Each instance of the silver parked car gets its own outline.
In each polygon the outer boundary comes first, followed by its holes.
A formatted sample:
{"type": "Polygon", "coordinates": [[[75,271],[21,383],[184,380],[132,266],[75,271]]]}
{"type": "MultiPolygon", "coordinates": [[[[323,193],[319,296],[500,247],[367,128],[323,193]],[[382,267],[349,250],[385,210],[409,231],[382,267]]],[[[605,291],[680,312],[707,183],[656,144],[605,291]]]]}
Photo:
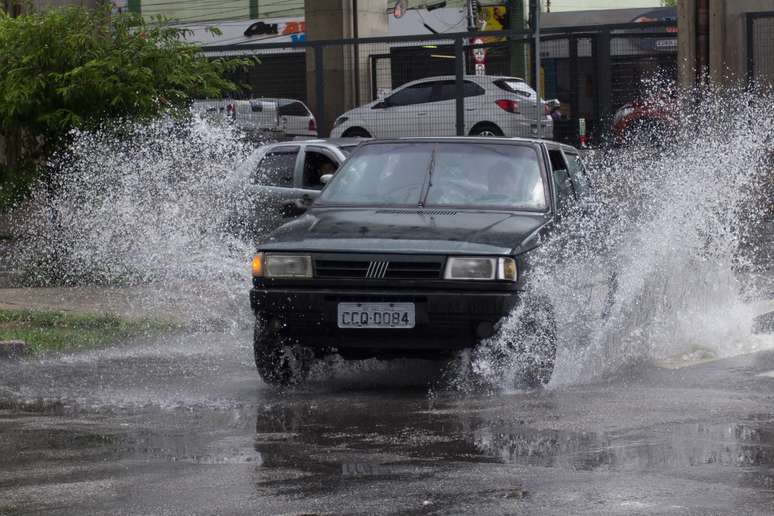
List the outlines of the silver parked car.
{"type": "Polygon", "coordinates": [[[343,138],[339,139],[316,139],[268,144],[260,147],[248,161],[250,168],[250,184],[247,190],[253,209],[252,213],[242,214],[231,224],[239,226],[238,232],[250,236],[257,232],[272,229],[287,219],[302,213],[316,198],[324,186],[325,176],[334,174],[349,155],[363,140],[358,138],[343,138]]]}
{"type": "Polygon", "coordinates": [[[268,134],[275,136],[279,135],[290,136],[314,137],[318,136],[316,119],[307,106],[299,100],[279,98],[262,98],[245,100],[220,99],[216,100],[196,100],[193,104],[194,111],[205,114],[227,117],[243,130],[257,135],[268,134]]]}
{"type": "MultiPolygon", "coordinates": [[[[456,132],[456,85],[454,76],[440,76],[410,82],[398,88],[385,98],[346,112],[336,120],[331,136],[388,138],[418,136],[454,136],[456,132]]],[[[464,77],[464,105],[465,135],[482,136],[538,137],[537,110],[541,113],[541,138],[553,138],[553,120],[550,112],[559,108],[558,101],[552,100],[547,103],[537,97],[537,93],[522,79],[512,77],[468,75],[464,77]]]]}

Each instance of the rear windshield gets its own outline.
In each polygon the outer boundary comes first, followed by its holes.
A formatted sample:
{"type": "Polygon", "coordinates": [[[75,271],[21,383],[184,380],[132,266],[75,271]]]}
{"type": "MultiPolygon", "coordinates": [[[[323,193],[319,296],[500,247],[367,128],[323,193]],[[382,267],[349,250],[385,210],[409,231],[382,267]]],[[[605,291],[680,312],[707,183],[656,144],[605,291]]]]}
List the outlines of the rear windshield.
{"type": "Polygon", "coordinates": [[[514,144],[406,142],[364,145],[357,150],[335,175],[331,182],[321,195],[318,202],[322,204],[421,206],[429,207],[452,206],[545,210],[547,206],[545,188],[536,151],[531,146],[514,144]]]}
{"type": "Polygon", "coordinates": [[[278,110],[278,114],[281,116],[309,116],[309,111],[303,103],[299,102],[289,102],[291,103],[283,104],[279,105],[278,110]]]}
{"type": "Polygon", "coordinates": [[[501,79],[496,81],[493,83],[502,90],[514,93],[525,98],[530,98],[534,99],[537,95],[535,91],[525,82],[514,79],[501,79]]]}

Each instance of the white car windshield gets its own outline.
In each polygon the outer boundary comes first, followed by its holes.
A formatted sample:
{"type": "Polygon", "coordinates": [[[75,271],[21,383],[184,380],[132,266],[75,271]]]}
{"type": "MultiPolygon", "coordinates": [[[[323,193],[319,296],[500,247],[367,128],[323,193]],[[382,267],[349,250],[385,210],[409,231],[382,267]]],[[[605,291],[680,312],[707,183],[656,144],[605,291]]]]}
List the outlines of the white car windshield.
{"type": "Polygon", "coordinates": [[[458,206],[487,208],[492,207],[532,210],[545,210],[547,206],[545,188],[536,151],[531,146],[523,145],[484,143],[458,143],[408,142],[371,144],[359,148],[338,172],[317,201],[321,204],[421,206],[427,207],[458,206]]]}

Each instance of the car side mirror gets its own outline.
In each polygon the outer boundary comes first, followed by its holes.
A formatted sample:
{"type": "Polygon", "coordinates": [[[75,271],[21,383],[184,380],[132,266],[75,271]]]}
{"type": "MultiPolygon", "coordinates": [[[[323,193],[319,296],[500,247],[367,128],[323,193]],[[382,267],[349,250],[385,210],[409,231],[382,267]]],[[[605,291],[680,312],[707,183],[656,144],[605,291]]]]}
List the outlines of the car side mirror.
{"type": "Polygon", "coordinates": [[[371,108],[373,109],[386,109],[390,107],[390,105],[386,99],[376,104],[371,108]]]}
{"type": "Polygon", "coordinates": [[[330,173],[328,174],[323,174],[320,178],[320,183],[324,185],[327,185],[333,178],[334,174],[330,173]]]}
{"type": "Polygon", "coordinates": [[[300,216],[306,212],[313,203],[312,197],[305,193],[300,199],[291,199],[282,203],[280,210],[283,217],[288,218],[300,216]]]}

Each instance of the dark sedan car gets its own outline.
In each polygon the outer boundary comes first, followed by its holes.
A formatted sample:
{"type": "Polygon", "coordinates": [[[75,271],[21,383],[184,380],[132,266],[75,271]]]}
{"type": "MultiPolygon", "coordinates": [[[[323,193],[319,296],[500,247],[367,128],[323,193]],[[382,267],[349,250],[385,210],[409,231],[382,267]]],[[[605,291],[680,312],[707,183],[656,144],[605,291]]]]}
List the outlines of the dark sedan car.
{"type": "MultiPolygon", "coordinates": [[[[589,185],[576,149],[549,141],[495,138],[414,138],[363,143],[350,157],[303,216],[282,226],[259,245],[252,264],[253,284],[250,299],[256,316],[255,361],[261,376],[269,383],[287,383],[302,378],[311,360],[335,352],[346,358],[444,355],[475,346],[482,339],[494,336],[501,322],[518,303],[529,269],[528,255],[550,231],[564,205],[583,195],[589,185]]],[[[534,364],[533,378],[545,382],[550,378],[555,352],[554,341],[534,364]]],[[[530,330],[555,337],[553,316],[538,318],[530,330]]]]}

